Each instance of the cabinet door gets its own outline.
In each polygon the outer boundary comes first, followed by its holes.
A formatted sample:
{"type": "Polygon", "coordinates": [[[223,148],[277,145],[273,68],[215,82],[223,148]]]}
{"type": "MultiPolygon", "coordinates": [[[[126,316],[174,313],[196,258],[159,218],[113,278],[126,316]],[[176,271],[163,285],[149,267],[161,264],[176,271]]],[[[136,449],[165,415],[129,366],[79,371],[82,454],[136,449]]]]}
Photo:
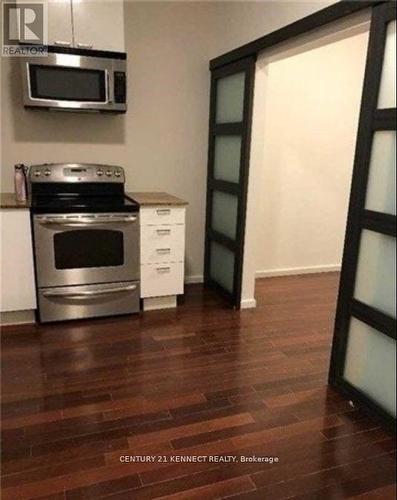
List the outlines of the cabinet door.
{"type": "Polygon", "coordinates": [[[72,27],[72,21],[71,0],[48,0],[48,45],[67,46],[72,46],[73,42],[72,27]]]}
{"type": "Polygon", "coordinates": [[[99,2],[90,0],[73,0],[73,12],[74,40],[76,48],[82,48],[111,51],[125,52],[124,31],[124,13],[123,2],[120,0],[99,2]]]}
{"type": "Polygon", "coordinates": [[[34,275],[32,242],[29,210],[1,210],[0,214],[1,234],[1,312],[31,310],[36,308],[36,301],[34,275]]]}
{"type": "MultiPolygon", "coordinates": [[[[45,0],[48,8],[48,44],[67,47],[73,45],[72,14],[72,0],[45,0]]],[[[15,16],[10,19],[14,27],[15,33],[18,33],[18,38],[20,37],[19,30],[20,27],[15,16]]],[[[26,4],[26,1],[22,0],[17,0],[15,3],[26,4]]]]}

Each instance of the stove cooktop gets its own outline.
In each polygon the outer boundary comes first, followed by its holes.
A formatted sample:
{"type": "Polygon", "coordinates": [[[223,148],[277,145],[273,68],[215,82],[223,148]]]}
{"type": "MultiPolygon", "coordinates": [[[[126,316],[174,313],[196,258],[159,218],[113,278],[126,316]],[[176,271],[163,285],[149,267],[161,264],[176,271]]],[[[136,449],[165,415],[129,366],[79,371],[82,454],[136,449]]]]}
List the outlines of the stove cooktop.
{"type": "Polygon", "coordinates": [[[139,211],[139,204],[126,196],[37,196],[32,197],[31,206],[33,213],[95,213],[114,212],[118,213],[125,212],[135,212],[139,211]]]}

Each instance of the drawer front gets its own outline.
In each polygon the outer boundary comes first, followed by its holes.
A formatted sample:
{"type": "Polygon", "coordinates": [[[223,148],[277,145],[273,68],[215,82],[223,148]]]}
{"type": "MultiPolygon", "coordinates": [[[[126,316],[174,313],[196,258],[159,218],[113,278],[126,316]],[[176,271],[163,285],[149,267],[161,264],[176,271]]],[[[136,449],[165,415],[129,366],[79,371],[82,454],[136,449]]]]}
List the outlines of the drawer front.
{"type": "Polygon", "coordinates": [[[185,224],[185,208],[181,208],[162,206],[157,207],[153,207],[141,208],[140,215],[141,225],[151,225],[174,224],[185,224]]]}
{"type": "Polygon", "coordinates": [[[139,311],[140,284],[137,282],[110,283],[98,285],[88,285],[64,287],[46,288],[38,289],[39,309],[41,322],[45,322],[66,320],[134,313],[139,311]]]}
{"type": "Polygon", "coordinates": [[[141,298],[152,297],[157,297],[171,295],[183,294],[184,270],[184,262],[178,263],[156,264],[141,264],[141,298]]]}
{"type": "Polygon", "coordinates": [[[185,225],[162,225],[160,226],[143,226],[141,229],[141,264],[165,262],[180,262],[184,260],[184,239],[185,225]]]}

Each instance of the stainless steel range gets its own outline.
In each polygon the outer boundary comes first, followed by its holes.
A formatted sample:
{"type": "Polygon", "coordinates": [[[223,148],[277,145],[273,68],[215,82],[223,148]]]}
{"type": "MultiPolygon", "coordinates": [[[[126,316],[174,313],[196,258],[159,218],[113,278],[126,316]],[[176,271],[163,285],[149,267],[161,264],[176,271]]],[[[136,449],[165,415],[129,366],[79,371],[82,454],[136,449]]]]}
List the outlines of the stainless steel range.
{"type": "Polygon", "coordinates": [[[30,166],[30,179],[38,304],[40,321],[45,322],[132,313],[139,310],[139,205],[124,194],[124,172],[121,167],[105,165],[83,164],[46,164],[30,166]]]}

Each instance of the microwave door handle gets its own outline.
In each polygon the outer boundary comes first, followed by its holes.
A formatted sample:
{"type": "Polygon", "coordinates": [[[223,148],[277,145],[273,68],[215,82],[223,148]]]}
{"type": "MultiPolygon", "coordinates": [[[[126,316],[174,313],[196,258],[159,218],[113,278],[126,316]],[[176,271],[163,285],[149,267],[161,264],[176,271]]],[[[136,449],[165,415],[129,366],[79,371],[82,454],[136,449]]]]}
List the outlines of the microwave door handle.
{"type": "Polygon", "coordinates": [[[101,219],[76,218],[62,219],[52,217],[44,217],[39,219],[39,223],[46,225],[56,224],[57,225],[76,227],[86,227],[95,225],[99,225],[115,223],[132,223],[136,221],[138,217],[132,216],[128,217],[113,217],[101,219]]]}
{"type": "Polygon", "coordinates": [[[107,95],[108,103],[113,103],[114,101],[114,88],[113,77],[112,79],[108,70],[106,70],[106,79],[107,91],[107,95]]]}
{"type": "Polygon", "coordinates": [[[44,297],[62,298],[70,298],[81,299],[99,296],[109,295],[109,294],[126,292],[136,290],[137,285],[129,285],[127,286],[119,287],[100,290],[90,291],[73,291],[69,292],[61,291],[44,291],[43,294],[44,297]]]}

